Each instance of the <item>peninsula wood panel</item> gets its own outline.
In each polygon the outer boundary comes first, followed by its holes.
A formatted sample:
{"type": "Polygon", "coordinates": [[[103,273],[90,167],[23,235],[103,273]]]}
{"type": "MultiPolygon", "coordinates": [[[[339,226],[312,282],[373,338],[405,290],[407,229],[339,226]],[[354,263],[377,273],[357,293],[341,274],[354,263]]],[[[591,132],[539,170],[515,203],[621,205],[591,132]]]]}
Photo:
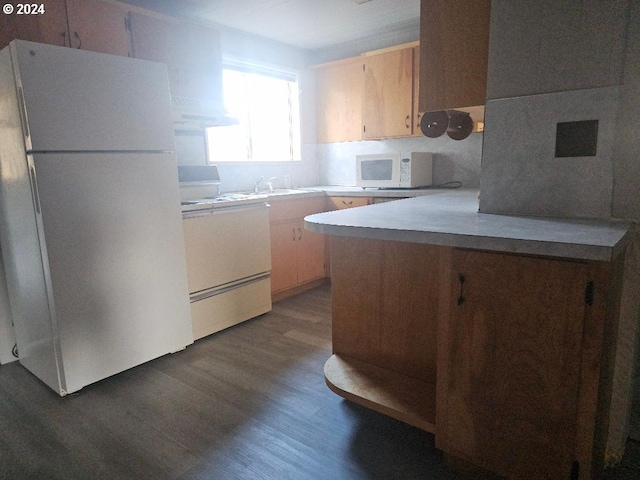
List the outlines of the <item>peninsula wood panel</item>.
{"type": "Polygon", "coordinates": [[[496,473],[512,478],[568,479],[575,459],[582,351],[586,308],[585,291],[588,280],[588,265],[584,263],[472,251],[453,250],[452,299],[448,346],[447,383],[438,387],[445,388],[446,411],[438,410],[438,414],[445,415],[447,445],[445,451],[496,473]],[[460,283],[458,275],[464,275],[464,284],[460,283]]]}
{"type": "Polygon", "coordinates": [[[413,48],[405,48],[366,56],[364,62],[363,138],[370,139],[410,136],[412,132],[413,86],[413,48]]]}
{"type": "Polygon", "coordinates": [[[486,101],[486,91],[490,14],[490,0],[421,0],[420,41],[420,111],[422,112],[484,105],[486,101]]]}
{"type": "Polygon", "coordinates": [[[333,236],[331,240],[333,310],[333,352],[376,366],[427,382],[435,383],[436,367],[436,339],[438,272],[438,258],[440,247],[428,245],[333,236]]]}
{"type": "Polygon", "coordinates": [[[316,70],[317,134],[319,143],[326,143],[362,140],[362,112],[363,78],[362,60],[358,58],[352,58],[321,67],[316,70]]]}

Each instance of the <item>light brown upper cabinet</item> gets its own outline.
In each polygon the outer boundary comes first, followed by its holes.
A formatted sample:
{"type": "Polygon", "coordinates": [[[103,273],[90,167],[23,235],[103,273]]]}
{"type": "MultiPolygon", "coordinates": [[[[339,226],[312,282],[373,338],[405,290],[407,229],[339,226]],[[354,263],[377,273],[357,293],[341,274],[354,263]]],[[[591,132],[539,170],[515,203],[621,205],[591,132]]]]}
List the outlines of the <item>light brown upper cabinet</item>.
{"type": "MultiPolygon", "coordinates": [[[[420,93],[419,111],[423,112],[456,109],[462,110],[468,107],[484,106],[486,99],[487,72],[490,14],[490,0],[421,0],[420,43],[420,93]]],[[[472,118],[477,121],[481,120],[472,112],[472,118]]],[[[481,107],[480,114],[484,115],[481,107]]]]}
{"type": "Polygon", "coordinates": [[[46,14],[30,15],[4,14],[0,15],[0,48],[4,48],[12,40],[17,39],[37,42],[55,45],[64,45],[67,28],[67,23],[64,0],[48,0],[46,4],[46,14]]]}
{"type": "Polygon", "coordinates": [[[68,22],[68,29],[66,41],[67,46],[93,51],[124,56],[131,56],[130,36],[127,29],[129,12],[124,4],[118,4],[108,3],[96,0],[66,0],[66,7],[68,22]]]}
{"type": "Polygon", "coordinates": [[[128,10],[124,4],[107,3],[97,0],[47,0],[46,5],[46,13],[35,15],[0,15],[0,49],[14,39],[18,39],[126,56],[130,54],[130,38],[126,24],[128,10]]]}
{"type": "Polygon", "coordinates": [[[419,128],[420,117],[418,103],[419,42],[409,43],[365,53],[359,56],[324,64],[316,67],[317,138],[319,143],[325,143],[422,135],[419,128]]]}
{"type": "Polygon", "coordinates": [[[366,53],[363,60],[364,70],[363,139],[372,139],[411,136],[413,132],[413,115],[414,47],[401,48],[393,48],[366,53]]]}
{"type": "Polygon", "coordinates": [[[153,17],[131,12],[131,32],[133,52],[133,57],[164,63],[168,65],[171,94],[180,96],[200,98],[221,103],[222,93],[222,60],[220,32],[196,25],[153,17]]]}
{"type": "Polygon", "coordinates": [[[362,139],[362,103],[363,81],[362,62],[361,58],[357,57],[334,62],[317,67],[316,72],[317,135],[317,143],[327,143],[360,140],[362,139]]]}

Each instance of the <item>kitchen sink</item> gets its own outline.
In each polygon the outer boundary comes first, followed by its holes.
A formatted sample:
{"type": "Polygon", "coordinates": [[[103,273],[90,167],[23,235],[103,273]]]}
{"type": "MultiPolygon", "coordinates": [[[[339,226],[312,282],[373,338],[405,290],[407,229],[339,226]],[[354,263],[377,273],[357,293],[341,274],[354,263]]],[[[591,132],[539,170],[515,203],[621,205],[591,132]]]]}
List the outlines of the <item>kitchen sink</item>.
{"type": "Polygon", "coordinates": [[[309,191],[298,189],[274,189],[274,192],[263,191],[259,193],[249,192],[231,192],[194,200],[185,200],[181,202],[183,213],[188,212],[192,212],[222,207],[246,205],[267,201],[270,198],[295,194],[300,194],[309,193],[309,191]]]}
{"type": "Polygon", "coordinates": [[[305,190],[295,189],[274,189],[274,191],[272,192],[262,192],[259,194],[263,194],[268,196],[283,195],[296,194],[305,193],[309,193],[305,190]]]}
{"type": "Polygon", "coordinates": [[[267,198],[273,196],[286,195],[293,194],[308,193],[307,191],[298,189],[274,189],[273,192],[266,191],[262,191],[258,193],[252,192],[236,192],[221,194],[215,197],[206,197],[209,199],[213,199],[221,201],[228,200],[226,201],[235,200],[241,200],[253,198],[267,198]]]}
{"type": "Polygon", "coordinates": [[[206,199],[214,200],[219,201],[233,201],[249,199],[262,198],[266,198],[267,194],[243,193],[227,193],[225,194],[221,194],[214,197],[206,197],[206,199]]]}

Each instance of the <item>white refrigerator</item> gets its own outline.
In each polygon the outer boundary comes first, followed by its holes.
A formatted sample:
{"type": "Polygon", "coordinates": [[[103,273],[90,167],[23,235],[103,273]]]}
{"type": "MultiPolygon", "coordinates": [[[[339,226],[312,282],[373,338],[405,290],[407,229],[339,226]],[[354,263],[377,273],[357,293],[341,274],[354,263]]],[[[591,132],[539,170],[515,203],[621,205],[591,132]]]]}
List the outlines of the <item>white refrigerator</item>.
{"type": "Polygon", "coordinates": [[[145,61],[23,41],[14,41],[0,53],[0,242],[20,363],[61,396],[77,391],[87,385],[163,355],[182,349],[193,342],[168,78],[166,65],[145,61]]]}

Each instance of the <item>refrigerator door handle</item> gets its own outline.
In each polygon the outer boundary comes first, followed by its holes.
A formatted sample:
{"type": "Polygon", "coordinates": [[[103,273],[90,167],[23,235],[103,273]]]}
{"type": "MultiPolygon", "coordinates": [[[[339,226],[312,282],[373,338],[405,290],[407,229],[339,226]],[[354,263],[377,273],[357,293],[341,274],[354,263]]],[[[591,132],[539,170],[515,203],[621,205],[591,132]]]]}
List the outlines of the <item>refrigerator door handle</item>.
{"type": "Polygon", "coordinates": [[[22,87],[18,87],[18,96],[19,110],[22,123],[22,128],[25,139],[29,138],[30,134],[27,119],[25,103],[24,95],[22,87]]]}
{"type": "Polygon", "coordinates": [[[33,166],[29,167],[31,186],[32,196],[34,204],[35,205],[37,214],[40,214],[40,204],[35,175],[35,170],[33,166]]]}

